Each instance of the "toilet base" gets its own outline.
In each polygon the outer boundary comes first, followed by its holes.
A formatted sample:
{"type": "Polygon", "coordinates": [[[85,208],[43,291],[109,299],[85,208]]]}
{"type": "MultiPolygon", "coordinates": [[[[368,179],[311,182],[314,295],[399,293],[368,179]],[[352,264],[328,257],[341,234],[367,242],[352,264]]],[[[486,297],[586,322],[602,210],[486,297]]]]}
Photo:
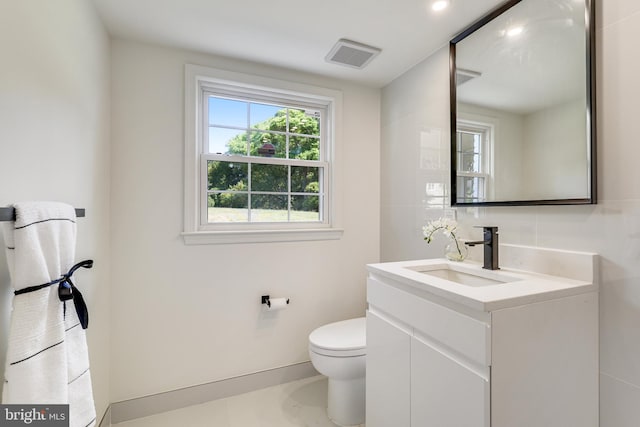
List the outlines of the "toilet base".
{"type": "Polygon", "coordinates": [[[365,420],[365,377],[348,380],[340,380],[328,378],[328,416],[334,423],[340,426],[352,426],[364,424],[365,420]]]}

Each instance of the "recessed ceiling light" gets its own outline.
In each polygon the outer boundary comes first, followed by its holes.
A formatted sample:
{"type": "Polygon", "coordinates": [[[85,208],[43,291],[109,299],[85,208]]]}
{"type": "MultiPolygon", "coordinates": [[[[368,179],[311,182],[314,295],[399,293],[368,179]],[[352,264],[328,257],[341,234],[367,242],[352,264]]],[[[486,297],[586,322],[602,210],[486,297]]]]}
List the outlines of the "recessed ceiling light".
{"type": "Polygon", "coordinates": [[[506,33],[507,36],[512,37],[516,36],[522,33],[523,31],[523,27],[521,26],[516,26],[518,27],[513,27],[507,30],[506,33]]]}
{"type": "Polygon", "coordinates": [[[436,11],[440,11],[446,9],[449,5],[450,1],[448,0],[436,0],[431,3],[432,10],[436,11]]]}

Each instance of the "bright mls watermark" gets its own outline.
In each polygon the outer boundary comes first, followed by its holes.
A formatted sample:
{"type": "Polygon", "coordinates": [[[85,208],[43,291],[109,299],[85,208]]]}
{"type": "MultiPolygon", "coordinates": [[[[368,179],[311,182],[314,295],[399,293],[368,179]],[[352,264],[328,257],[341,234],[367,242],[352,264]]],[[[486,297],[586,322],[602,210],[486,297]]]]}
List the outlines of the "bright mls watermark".
{"type": "Polygon", "coordinates": [[[47,427],[69,427],[69,404],[51,405],[31,405],[7,404],[5,405],[0,405],[0,427],[28,426],[47,427]]]}

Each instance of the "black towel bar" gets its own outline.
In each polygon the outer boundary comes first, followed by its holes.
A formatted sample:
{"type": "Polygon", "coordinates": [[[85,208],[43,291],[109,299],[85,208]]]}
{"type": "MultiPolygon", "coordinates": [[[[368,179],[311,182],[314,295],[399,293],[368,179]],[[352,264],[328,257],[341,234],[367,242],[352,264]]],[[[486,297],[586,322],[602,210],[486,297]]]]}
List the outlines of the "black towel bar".
{"type": "MultiPolygon", "coordinates": [[[[15,209],[12,207],[0,207],[0,221],[15,221],[16,219],[15,209]]],[[[76,217],[85,217],[85,209],[77,208],[75,209],[76,217]]]]}

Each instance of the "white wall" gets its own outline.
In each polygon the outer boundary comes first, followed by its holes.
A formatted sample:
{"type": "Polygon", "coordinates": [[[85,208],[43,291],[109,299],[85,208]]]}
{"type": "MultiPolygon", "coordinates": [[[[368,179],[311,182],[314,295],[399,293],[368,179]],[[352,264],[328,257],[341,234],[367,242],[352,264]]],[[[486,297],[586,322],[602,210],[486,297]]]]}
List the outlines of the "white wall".
{"type": "Polygon", "coordinates": [[[588,163],[587,146],[584,142],[586,138],[586,119],[576,121],[575,117],[585,117],[583,100],[578,100],[558,105],[526,115],[524,122],[524,144],[522,168],[524,172],[523,184],[526,188],[524,200],[559,198],[587,198],[589,179],[588,172],[584,165],[588,163]]]}
{"type": "Polygon", "coordinates": [[[112,137],[112,259],[113,263],[112,362],[112,401],[118,401],[287,365],[308,360],[307,337],[311,330],[325,323],[365,315],[365,264],[379,261],[379,135],[380,91],[342,82],[259,65],[180,50],[115,40],[113,44],[112,137]],[[183,224],[183,204],[184,66],[185,62],[336,89],[343,91],[343,163],[348,166],[344,172],[344,237],[337,241],[290,243],[186,246],[180,235],[183,224]],[[290,297],[291,303],[287,310],[265,314],[260,305],[261,294],[290,297]]]}
{"type": "MultiPolygon", "coordinates": [[[[597,38],[598,180],[599,202],[596,206],[519,207],[458,209],[458,220],[463,226],[463,237],[479,238],[479,232],[469,226],[487,224],[499,226],[501,242],[598,252],[601,256],[600,331],[601,427],[637,427],[640,416],[640,280],[640,170],[637,166],[640,151],[634,126],[640,114],[640,61],[635,40],[640,39],[640,2],[629,0],[597,1],[597,38]]],[[[442,255],[441,246],[428,247],[422,242],[419,228],[425,219],[436,215],[422,205],[424,181],[413,157],[419,148],[419,134],[425,125],[439,130],[448,139],[448,66],[447,49],[443,48],[414,69],[383,89],[381,121],[383,125],[382,160],[383,182],[388,181],[382,188],[382,260],[438,257],[442,255]],[[402,132],[388,132],[399,123],[405,123],[402,132]]]]}
{"type": "MultiPolygon", "coordinates": [[[[99,19],[90,4],[84,0],[0,1],[0,151],[0,206],[24,200],[58,200],[86,209],[88,216],[78,221],[77,260],[94,258],[96,267],[78,275],[77,284],[85,296],[90,310],[91,322],[87,332],[97,413],[101,417],[109,403],[109,287],[110,283],[109,240],[109,129],[110,123],[109,100],[109,39],[99,19]]],[[[0,256],[0,374],[4,367],[8,325],[12,299],[5,256],[0,256]]]]}

